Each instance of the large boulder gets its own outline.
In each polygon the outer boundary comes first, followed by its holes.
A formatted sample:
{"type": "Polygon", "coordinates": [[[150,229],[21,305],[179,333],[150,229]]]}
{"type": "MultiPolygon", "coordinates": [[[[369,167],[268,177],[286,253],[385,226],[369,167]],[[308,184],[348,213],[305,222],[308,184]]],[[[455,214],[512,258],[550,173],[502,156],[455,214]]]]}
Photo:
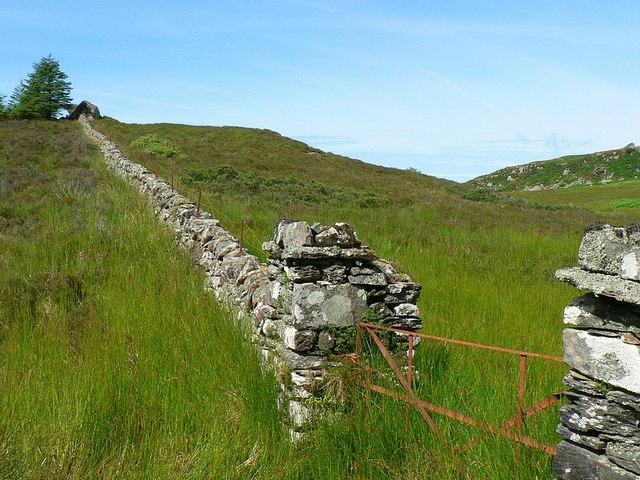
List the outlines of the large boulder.
{"type": "Polygon", "coordinates": [[[83,100],[77,105],[69,110],[68,118],[71,120],[78,120],[83,113],[89,116],[94,119],[100,119],[101,115],[98,107],[87,100],[83,100]]]}

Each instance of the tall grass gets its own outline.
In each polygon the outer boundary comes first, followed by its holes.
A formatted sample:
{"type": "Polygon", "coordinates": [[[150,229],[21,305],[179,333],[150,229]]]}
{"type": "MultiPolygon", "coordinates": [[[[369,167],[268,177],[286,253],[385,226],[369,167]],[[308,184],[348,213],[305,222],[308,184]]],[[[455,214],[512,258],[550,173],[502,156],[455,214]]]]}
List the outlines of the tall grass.
{"type": "MultiPolygon", "coordinates": [[[[279,202],[269,190],[247,193],[228,184],[197,182],[221,162],[217,155],[209,156],[206,151],[218,152],[221,144],[227,144],[233,131],[213,128],[159,125],[131,126],[109,121],[97,123],[97,128],[121,139],[132,139],[141,133],[156,132],[172,139],[188,155],[179,162],[167,163],[158,158],[133,154],[134,158],[165,176],[173,174],[179,189],[194,199],[202,188],[203,207],[219,216],[227,228],[239,234],[238,220],[244,219],[258,236],[251,243],[257,253],[259,240],[268,239],[278,218],[295,218],[325,224],[343,220],[354,225],[363,240],[424,286],[420,303],[425,332],[561,356],[562,309],[578,292],[554,280],[555,269],[575,263],[579,242],[585,225],[613,217],[578,209],[552,210],[532,208],[512,202],[473,202],[447,191],[448,185],[410,171],[396,177],[389,172],[384,189],[379,187],[380,179],[373,170],[363,170],[358,162],[342,163],[339,172],[327,172],[324,167],[312,168],[297,156],[285,153],[275,161],[271,152],[264,153],[262,164],[247,162],[243,154],[223,158],[226,165],[246,175],[286,176],[293,172],[304,172],[304,179],[331,185],[345,185],[363,192],[383,193],[388,201],[384,206],[348,204],[310,197],[305,201],[279,202]],[[416,175],[415,182],[408,182],[406,174],[416,175]]],[[[426,399],[497,424],[516,414],[518,358],[423,342],[415,358],[422,377],[417,387],[426,399]]],[[[427,432],[414,412],[408,436],[396,431],[404,440],[388,439],[384,448],[408,448],[403,463],[409,465],[416,478],[550,478],[550,457],[530,450],[517,457],[515,444],[491,437],[465,454],[454,453],[427,432]],[[426,471],[424,462],[436,466],[426,471]]],[[[567,367],[533,359],[528,367],[527,405],[562,389],[561,379],[567,367]]],[[[391,428],[386,420],[400,424],[403,407],[394,401],[377,398],[370,422],[372,432],[391,428]]],[[[550,444],[559,440],[554,431],[558,420],[556,411],[552,409],[526,422],[525,431],[550,444]]],[[[475,430],[438,418],[449,444],[464,443],[475,430]]],[[[236,148],[252,148],[255,138],[245,131],[244,143],[236,148]]]]}
{"type": "MultiPolygon", "coordinates": [[[[524,448],[518,457],[515,445],[491,436],[463,455],[451,446],[468,440],[476,430],[436,417],[447,441],[442,444],[413,411],[408,432],[404,430],[404,406],[372,394],[368,409],[364,391],[348,388],[345,415],[325,422],[303,442],[292,446],[279,425],[274,377],[261,375],[257,356],[233,318],[201,290],[203,278],[174,247],[170,232],[158,226],[149,207],[128,187],[106,172],[94,149],[88,146],[75,123],[0,123],[0,240],[3,246],[0,261],[0,472],[4,478],[449,478],[550,478],[550,457],[524,448]]],[[[561,310],[576,292],[552,279],[554,269],[573,263],[584,224],[603,217],[583,211],[548,211],[466,201],[445,191],[446,184],[413,172],[379,170],[291,145],[271,132],[260,132],[259,139],[244,129],[132,126],[109,121],[97,123],[107,134],[112,127],[128,143],[146,133],[159,133],[186,154],[172,164],[142,152],[131,155],[166,177],[169,164],[180,189],[195,199],[198,185],[189,183],[187,173],[224,163],[251,175],[265,170],[274,177],[290,175],[387,197],[385,207],[348,205],[317,199],[284,205],[265,194],[219,193],[204,185],[203,207],[235,220],[246,219],[260,240],[269,238],[275,222],[282,217],[329,223],[340,220],[354,224],[361,238],[424,286],[420,304],[426,332],[554,354],[560,354],[561,310]],[[217,163],[206,156],[208,151],[221,152],[217,163]],[[279,150],[269,153],[275,141],[279,150]]],[[[517,360],[424,341],[419,349],[417,389],[423,397],[497,424],[515,413],[517,360]]],[[[528,403],[558,390],[565,368],[532,361],[529,370],[528,403]]],[[[527,423],[525,431],[553,444],[557,415],[553,411],[527,423]]],[[[221,218],[236,235],[240,226],[221,218]]]]}

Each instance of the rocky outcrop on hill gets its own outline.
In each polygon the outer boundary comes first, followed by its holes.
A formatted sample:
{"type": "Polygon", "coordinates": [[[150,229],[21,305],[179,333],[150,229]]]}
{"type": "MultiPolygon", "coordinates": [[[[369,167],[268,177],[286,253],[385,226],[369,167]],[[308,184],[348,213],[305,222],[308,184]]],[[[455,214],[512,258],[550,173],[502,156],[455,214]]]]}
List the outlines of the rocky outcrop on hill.
{"type": "Polygon", "coordinates": [[[579,252],[579,268],[560,269],[556,274],[557,278],[592,293],[578,297],[564,309],[564,322],[567,326],[563,334],[565,361],[572,369],[565,378],[565,384],[572,388],[567,397],[570,402],[560,408],[561,423],[557,432],[565,438],[558,446],[558,452],[554,460],[554,470],[563,479],[640,479],[640,226],[613,227],[609,225],[598,224],[590,227],[584,235],[579,252]]]}
{"type": "Polygon", "coordinates": [[[542,161],[538,161],[523,165],[507,167],[489,174],[483,175],[468,182],[472,186],[482,189],[501,191],[512,191],[516,190],[531,191],[564,188],[580,185],[595,185],[640,178],[640,149],[633,144],[620,149],[583,155],[577,155],[542,161]]]}

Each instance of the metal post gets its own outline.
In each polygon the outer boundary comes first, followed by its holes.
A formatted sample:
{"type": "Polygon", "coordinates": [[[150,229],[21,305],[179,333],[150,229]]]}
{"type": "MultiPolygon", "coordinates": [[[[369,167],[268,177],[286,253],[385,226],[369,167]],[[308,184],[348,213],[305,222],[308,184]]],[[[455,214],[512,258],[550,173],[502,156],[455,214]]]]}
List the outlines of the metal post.
{"type": "MultiPolygon", "coordinates": [[[[408,369],[407,376],[408,384],[413,390],[413,364],[414,342],[414,336],[411,334],[409,334],[408,342],[408,369]]],[[[408,433],[409,429],[410,412],[411,408],[409,403],[405,403],[405,432],[408,433]]]]}
{"type": "MultiPolygon", "coordinates": [[[[518,435],[523,435],[523,427],[525,419],[525,407],[524,409],[525,402],[526,380],[527,359],[527,355],[522,354],[520,357],[519,374],[518,399],[518,415],[516,424],[518,435]]],[[[521,445],[519,442],[516,447],[516,455],[520,456],[521,445]]]]}
{"type": "Polygon", "coordinates": [[[171,190],[174,190],[174,175],[172,171],[171,174],[171,190]]]}

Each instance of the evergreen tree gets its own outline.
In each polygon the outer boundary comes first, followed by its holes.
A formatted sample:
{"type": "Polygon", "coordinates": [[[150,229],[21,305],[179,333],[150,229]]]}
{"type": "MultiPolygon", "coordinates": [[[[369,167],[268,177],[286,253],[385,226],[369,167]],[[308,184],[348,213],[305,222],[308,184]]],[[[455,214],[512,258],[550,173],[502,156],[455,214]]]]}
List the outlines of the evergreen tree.
{"type": "Polygon", "coordinates": [[[55,119],[60,110],[69,108],[72,104],[70,94],[72,85],[67,80],[67,75],[61,71],[59,63],[49,55],[41,59],[38,63],[34,64],[34,71],[14,89],[10,104],[11,114],[19,118],[34,119],[55,119]]]}

